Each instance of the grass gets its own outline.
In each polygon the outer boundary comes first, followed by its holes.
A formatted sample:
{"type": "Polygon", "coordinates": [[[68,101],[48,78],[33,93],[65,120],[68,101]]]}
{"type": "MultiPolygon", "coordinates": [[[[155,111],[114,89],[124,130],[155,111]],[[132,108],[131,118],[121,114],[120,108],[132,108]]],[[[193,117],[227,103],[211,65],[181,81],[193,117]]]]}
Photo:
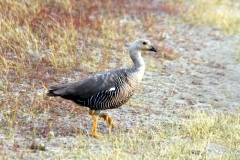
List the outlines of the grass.
{"type": "MultiPolygon", "coordinates": [[[[38,0],[34,1],[18,0],[2,0],[0,4],[0,65],[1,69],[0,76],[0,140],[0,154],[4,159],[22,158],[31,159],[52,157],[54,159],[82,158],[91,159],[151,159],[156,158],[171,159],[239,159],[239,114],[233,115],[211,114],[204,112],[189,113],[188,118],[178,124],[161,122],[159,118],[155,125],[150,124],[151,117],[142,124],[138,123],[132,128],[121,127],[106,135],[102,140],[97,140],[88,135],[91,120],[86,114],[88,109],[75,106],[72,102],[59,99],[51,99],[44,97],[49,85],[71,82],[82,78],[90,74],[114,68],[129,67],[132,63],[128,56],[128,48],[129,44],[139,38],[148,38],[160,52],[153,55],[146,53],[144,57],[148,71],[163,74],[164,66],[164,61],[173,61],[179,58],[180,52],[165,42],[165,33],[172,35],[178,34],[177,30],[171,27],[185,22],[200,25],[217,26],[227,34],[239,35],[239,13],[235,5],[236,1],[186,1],[173,1],[149,5],[149,1],[128,1],[122,0],[114,2],[109,0],[84,0],[80,2],[76,0],[65,1],[57,0],[38,0]],[[220,154],[218,154],[210,147],[215,145],[220,154]],[[183,18],[186,22],[178,21],[179,17],[183,18]],[[168,23],[168,25],[161,25],[161,23],[168,23]]],[[[146,107],[150,104],[141,104],[133,101],[128,103],[135,111],[139,107],[146,107]]]]}
{"type": "Polygon", "coordinates": [[[229,34],[240,34],[239,28],[240,22],[240,10],[239,12],[240,7],[237,1],[219,0],[215,0],[209,1],[205,0],[187,1],[182,1],[180,0],[179,3],[183,3],[193,6],[191,7],[190,7],[187,13],[182,13],[182,16],[186,18],[186,20],[187,20],[195,24],[201,25],[212,26],[216,27],[229,34]]]}
{"type": "Polygon", "coordinates": [[[73,159],[77,158],[96,159],[151,159],[155,158],[172,159],[238,159],[240,148],[239,144],[240,138],[238,134],[239,132],[240,119],[239,115],[234,116],[228,115],[219,115],[215,113],[210,114],[203,111],[201,112],[189,113],[191,116],[187,119],[179,124],[167,123],[157,123],[156,127],[149,130],[149,127],[142,127],[140,123],[133,129],[127,131],[125,130],[118,129],[117,133],[109,134],[102,139],[100,141],[80,134],[77,137],[77,141],[71,141],[71,137],[60,140],[56,137],[52,137],[50,142],[44,142],[47,144],[51,143],[53,146],[47,149],[51,153],[55,153],[55,158],[62,159],[62,158],[73,159]],[[57,144],[60,150],[54,151],[57,147],[52,144],[57,144]],[[65,146],[67,142],[69,145],[65,146]]]}

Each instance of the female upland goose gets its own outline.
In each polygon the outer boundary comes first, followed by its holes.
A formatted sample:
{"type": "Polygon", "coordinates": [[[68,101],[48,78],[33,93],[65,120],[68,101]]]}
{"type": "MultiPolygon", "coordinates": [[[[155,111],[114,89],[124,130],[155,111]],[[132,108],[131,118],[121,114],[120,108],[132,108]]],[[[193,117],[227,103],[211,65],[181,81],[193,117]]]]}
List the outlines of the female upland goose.
{"type": "Polygon", "coordinates": [[[114,127],[114,123],[110,116],[100,113],[101,110],[111,109],[119,107],[128,101],[132,96],[139,85],[143,77],[145,69],[145,64],[141,56],[141,51],[152,51],[157,52],[157,51],[148,40],[140,39],[131,44],[129,50],[130,56],[134,64],[131,68],[123,69],[117,69],[99,73],[88,77],[82,80],[72,83],[65,84],[56,86],[51,86],[49,92],[48,90],[47,96],[59,96],[65,99],[71,100],[78,104],[82,106],[88,107],[90,109],[89,113],[93,118],[93,122],[92,135],[97,138],[99,137],[97,131],[97,127],[98,117],[103,118],[106,122],[109,127],[114,127]]]}

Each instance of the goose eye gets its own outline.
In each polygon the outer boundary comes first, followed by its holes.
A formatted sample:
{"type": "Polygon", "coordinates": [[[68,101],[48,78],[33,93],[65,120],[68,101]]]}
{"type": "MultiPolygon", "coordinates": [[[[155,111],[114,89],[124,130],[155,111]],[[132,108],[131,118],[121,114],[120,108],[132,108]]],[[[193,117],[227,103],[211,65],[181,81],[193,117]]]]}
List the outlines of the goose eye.
{"type": "Polygon", "coordinates": [[[143,42],[143,45],[146,45],[146,42],[143,42]]]}

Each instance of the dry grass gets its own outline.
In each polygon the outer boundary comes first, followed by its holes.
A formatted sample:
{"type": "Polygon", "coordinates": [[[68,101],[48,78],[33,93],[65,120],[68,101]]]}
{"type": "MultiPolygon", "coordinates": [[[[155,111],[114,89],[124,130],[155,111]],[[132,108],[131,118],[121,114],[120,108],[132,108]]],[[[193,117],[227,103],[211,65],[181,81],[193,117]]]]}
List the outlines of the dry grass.
{"type": "MultiPolygon", "coordinates": [[[[240,6],[238,1],[234,0],[231,1],[227,0],[197,0],[193,1],[183,0],[176,0],[177,3],[187,6],[190,6],[183,12],[181,12],[181,17],[183,17],[185,22],[186,21],[195,24],[199,25],[210,26],[214,27],[228,34],[236,35],[240,36],[240,6]]],[[[236,60],[240,62],[240,49],[238,48],[237,56],[236,60]]],[[[239,44],[239,40],[235,43],[239,44]]]]}
{"type": "MultiPolygon", "coordinates": [[[[184,1],[176,1],[176,4],[167,2],[157,3],[153,1],[154,5],[149,5],[149,1],[128,1],[122,0],[114,2],[110,0],[84,0],[80,2],[76,0],[65,1],[57,0],[38,0],[34,1],[20,0],[1,0],[0,5],[0,65],[1,69],[0,76],[0,127],[0,154],[5,158],[46,158],[50,156],[54,159],[82,158],[93,159],[151,159],[155,158],[178,159],[238,159],[240,150],[239,145],[240,139],[239,134],[239,114],[233,115],[219,115],[215,113],[211,115],[205,112],[199,112],[189,115],[187,119],[180,124],[173,124],[156,122],[155,128],[143,127],[139,124],[131,130],[120,129],[100,140],[94,139],[84,132],[85,126],[79,126],[75,120],[79,119],[79,115],[85,115],[88,110],[75,106],[71,102],[60,99],[49,99],[45,97],[46,89],[52,84],[71,82],[90,74],[114,68],[127,67],[131,65],[127,52],[128,44],[139,38],[148,38],[162,52],[154,55],[146,54],[145,58],[149,71],[162,73],[163,65],[158,63],[167,60],[175,60],[180,56],[178,51],[162,42],[166,31],[177,34],[168,27],[162,28],[160,24],[165,20],[160,16],[161,12],[169,16],[169,21],[175,20],[174,16],[182,16],[182,11],[188,10],[194,13],[189,17],[191,22],[217,26],[228,33],[239,34],[239,13],[235,10],[229,10],[228,7],[234,7],[233,3],[224,2],[224,6],[219,4],[215,1],[207,2],[197,1],[194,5],[194,11],[184,6],[184,1]],[[211,153],[211,145],[221,146],[219,156],[211,153]],[[208,13],[206,6],[221,6],[220,14],[217,8],[208,13]],[[203,12],[210,16],[204,16],[203,12]],[[74,136],[73,141],[70,136],[74,136]]],[[[89,119],[84,119],[90,123],[89,119]]]]}
{"type": "MultiPolygon", "coordinates": [[[[69,137],[57,138],[59,137],[52,137],[50,142],[42,142],[49,145],[47,152],[54,153],[55,159],[65,159],[63,158],[72,159],[84,158],[89,159],[159,159],[157,158],[169,159],[238,159],[240,148],[239,144],[240,140],[239,134],[240,119],[239,115],[234,116],[230,115],[219,115],[215,113],[210,114],[203,111],[202,112],[190,113],[188,118],[178,124],[172,123],[165,123],[157,122],[154,128],[148,127],[143,127],[140,123],[133,129],[127,131],[119,129],[112,134],[110,133],[102,139],[98,140],[79,134],[74,141],[69,137]]],[[[47,155],[42,154],[43,157],[47,155]]]]}
{"type": "Polygon", "coordinates": [[[234,1],[224,0],[214,0],[210,1],[206,0],[201,0],[191,1],[185,0],[187,1],[178,1],[178,3],[182,3],[187,4],[191,6],[192,7],[188,8],[188,12],[182,13],[185,18],[189,21],[194,23],[195,24],[211,26],[219,28],[223,31],[228,33],[231,34],[240,34],[239,25],[240,27],[240,6],[238,1],[232,0],[234,1]]]}

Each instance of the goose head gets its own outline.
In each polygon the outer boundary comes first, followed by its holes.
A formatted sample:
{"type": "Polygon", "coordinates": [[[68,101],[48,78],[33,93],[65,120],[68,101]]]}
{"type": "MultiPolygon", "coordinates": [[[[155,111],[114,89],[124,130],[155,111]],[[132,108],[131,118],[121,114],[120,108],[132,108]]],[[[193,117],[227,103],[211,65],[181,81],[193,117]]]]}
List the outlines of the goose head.
{"type": "Polygon", "coordinates": [[[133,52],[149,51],[157,52],[157,51],[153,46],[149,40],[144,39],[140,39],[132,43],[129,49],[130,53],[133,52]]]}

